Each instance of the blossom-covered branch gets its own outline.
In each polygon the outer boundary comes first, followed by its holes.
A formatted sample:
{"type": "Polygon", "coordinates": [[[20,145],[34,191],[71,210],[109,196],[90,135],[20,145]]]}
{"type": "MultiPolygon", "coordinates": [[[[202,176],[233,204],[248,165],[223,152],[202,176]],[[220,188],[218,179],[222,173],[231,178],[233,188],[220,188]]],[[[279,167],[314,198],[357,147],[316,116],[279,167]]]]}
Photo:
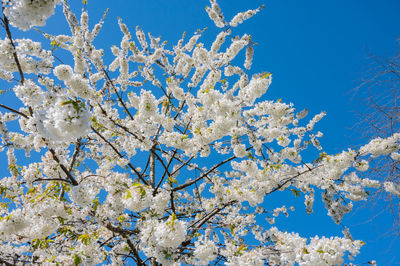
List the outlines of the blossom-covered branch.
{"type": "MultiPolygon", "coordinates": [[[[316,123],[324,117],[324,112],[307,119],[307,110],[297,112],[292,104],[268,100],[266,93],[273,79],[270,72],[250,73],[255,47],[250,35],[234,36],[235,28],[260,11],[261,7],[238,13],[228,23],[217,1],[211,0],[206,12],[220,31],[211,44],[201,42],[202,29],[189,36],[183,35],[174,47],[137,27],[134,35],[120,18],[117,22],[123,37],[109,51],[96,46],[94,41],[104,24],[104,16],[93,28],[89,28],[89,16],[85,8],[77,17],[65,2],[50,0],[3,0],[3,24],[7,37],[0,41],[0,79],[12,89],[0,95],[19,99],[17,108],[2,101],[0,116],[1,151],[7,155],[9,173],[0,173],[0,262],[7,265],[26,263],[36,264],[85,265],[108,264],[167,265],[188,264],[203,265],[224,263],[228,265],[294,265],[331,265],[344,263],[347,255],[356,256],[364,242],[352,239],[348,231],[341,237],[330,238],[317,236],[307,239],[287,231],[273,220],[281,213],[289,215],[287,206],[268,210],[262,203],[272,194],[290,190],[296,197],[304,195],[305,212],[312,213],[315,192],[321,192],[328,214],[339,225],[343,216],[352,210],[353,202],[367,199],[369,190],[383,186],[378,181],[358,177],[358,172],[368,170],[368,159],[390,154],[397,158],[400,135],[374,140],[357,151],[348,150],[334,156],[324,152],[319,141],[323,134],[315,129],[316,123]],[[24,31],[42,25],[60,3],[71,32],[59,35],[43,32],[43,40],[12,39],[9,24],[24,31]],[[314,158],[308,163],[305,154],[314,158]],[[16,72],[21,81],[13,79],[16,72]]],[[[387,183],[385,189],[398,197],[400,189],[387,183]]]]}

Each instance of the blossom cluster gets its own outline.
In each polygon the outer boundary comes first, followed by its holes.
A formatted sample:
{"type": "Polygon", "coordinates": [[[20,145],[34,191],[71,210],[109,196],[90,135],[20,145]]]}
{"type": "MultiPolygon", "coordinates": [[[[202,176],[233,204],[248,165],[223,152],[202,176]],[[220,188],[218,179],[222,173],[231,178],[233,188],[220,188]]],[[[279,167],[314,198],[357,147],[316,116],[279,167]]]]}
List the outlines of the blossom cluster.
{"type": "Polygon", "coordinates": [[[4,13],[7,17],[12,25],[22,30],[26,31],[30,29],[35,26],[44,26],[47,20],[50,16],[54,14],[54,10],[56,6],[60,0],[2,0],[2,4],[5,8],[4,9],[4,13]]]}
{"type": "Polygon", "coordinates": [[[61,98],[45,112],[36,112],[35,117],[36,125],[39,132],[43,137],[55,140],[65,141],[74,140],[85,135],[89,132],[89,113],[83,103],[79,101],[67,100],[62,101],[61,98]]]}
{"type": "Polygon", "coordinates": [[[29,39],[18,39],[14,40],[14,44],[10,43],[12,42],[6,38],[6,39],[0,41],[0,49],[1,53],[0,62],[0,78],[6,80],[11,80],[13,77],[13,72],[17,72],[19,71],[18,67],[20,67],[22,72],[29,74],[29,73],[40,74],[49,74],[53,63],[54,59],[50,51],[44,50],[39,42],[35,42],[29,39]],[[15,61],[14,52],[15,50],[18,55],[18,63],[15,61]]]}

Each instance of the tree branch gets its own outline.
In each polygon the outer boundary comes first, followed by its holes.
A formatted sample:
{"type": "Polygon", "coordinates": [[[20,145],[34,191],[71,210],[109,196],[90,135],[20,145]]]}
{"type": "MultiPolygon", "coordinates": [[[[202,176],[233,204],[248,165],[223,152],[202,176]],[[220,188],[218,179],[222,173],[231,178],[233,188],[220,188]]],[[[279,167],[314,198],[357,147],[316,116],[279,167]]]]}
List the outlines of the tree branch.
{"type": "Polygon", "coordinates": [[[20,81],[21,84],[24,84],[24,74],[16,52],[16,47],[12,38],[11,31],[10,31],[8,18],[5,16],[4,11],[4,6],[2,11],[4,19],[3,18],[5,28],[7,35],[7,36],[10,41],[10,42],[14,49],[13,54],[14,60],[17,66],[17,68],[19,72],[21,80],[20,81]]]}
{"type": "Polygon", "coordinates": [[[238,157],[235,156],[233,156],[215,165],[211,168],[205,173],[198,177],[194,180],[188,182],[178,186],[172,189],[173,191],[177,191],[185,188],[199,181],[207,176],[211,173],[216,169],[228,162],[233,160],[238,157]]]}
{"type": "Polygon", "coordinates": [[[0,104],[0,108],[1,107],[10,111],[24,117],[24,118],[28,118],[28,116],[23,113],[16,110],[10,107],[6,106],[2,104],[0,104]]]}
{"type": "MultiPolygon", "coordinates": [[[[114,146],[114,145],[103,136],[95,129],[92,127],[90,128],[105,142],[111,147],[120,158],[124,158],[124,157],[114,146]]],[[[142,177],[142,176],[130,162],[127,165],[131,168],[142,182],[146,185],[148,185],[147,181],[142,177]]]]}

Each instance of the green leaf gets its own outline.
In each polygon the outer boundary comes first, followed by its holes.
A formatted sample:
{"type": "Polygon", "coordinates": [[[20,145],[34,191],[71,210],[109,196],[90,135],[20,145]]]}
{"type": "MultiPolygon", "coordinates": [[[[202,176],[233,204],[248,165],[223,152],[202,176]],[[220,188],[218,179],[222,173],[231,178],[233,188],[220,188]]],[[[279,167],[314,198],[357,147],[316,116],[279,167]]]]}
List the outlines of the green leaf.
{"type": "Polygon", "coordinates": [[[127,190],[126,193],[127,194],[123,197],[126,199],[132,198],[132,196],[130,190],[127,190]]]}
{"type": "Polygon", "coordinates": [[[78,238],[78,240],[79,240],[86,245],[88,245],[89,244],[91,239],[89,238],[91,238],[89,234],[86,231],[85,234],[80,235],[78,238]]]}
{"type": "Polygon", "coordinates": [[[169,260],[171,258],[171,254],[170,254],[165,250],[163,250],[163,252],[165,259],[169,260]]]}
{"type": "Polygon", "coordinates": [[[96,197],[93,201],[93,208],[95,212],[100,204],[99,199],[99,198],[100,197],[96,197]]]}
{"type": "Polygon", "coordinates": [[[52,49],[57,49],[60,45],[57,41],[53,40],[52,40],[50,44],[52,47],[52,49]]]}
{"type": "Polygon", "coordinates": [[[125,216],[124,215],[120,215],[117,219],[118,221],[123,222],[125,221],[125,216]]]}
{"type": "Polygon", "coordinates": [[[73,256],[75,266],[77,266],[81,264],[82,262],[82,258],[75,254],[74,253],[74,258],[73,256]]]}
{"type": "Polygon", "coordinates": [[[300,192],[300,190],[292,189],[291,190],[295,197],[299,197],[300,195],[301,190],[300,192]]]}
{"type": "Polygon", "coordinates": [[[167,181],[170,185],[174,184],[177,185],[177,183],[178,183],[176,179],[172,177],[168,177],[167,180],[167,181]]]}

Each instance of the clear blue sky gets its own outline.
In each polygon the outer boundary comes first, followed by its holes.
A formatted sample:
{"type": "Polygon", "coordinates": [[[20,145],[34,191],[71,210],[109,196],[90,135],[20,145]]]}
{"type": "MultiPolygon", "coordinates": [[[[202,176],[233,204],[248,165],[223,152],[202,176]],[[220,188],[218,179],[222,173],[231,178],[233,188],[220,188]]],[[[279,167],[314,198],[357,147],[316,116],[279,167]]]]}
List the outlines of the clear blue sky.
{"type": "MultiPolygon", "coordinates": [[[[370,53],[386,56],[394,55],[398,47],[397,39],[400,35],[400,0],[338,0],[334,1],[320,0],[271,0],[267,1],[253,0],[218,0],[226,18],[230,19],[235,13],[266,4],[265,9],[236,30],[236,34],[249,33],[257,43],[253,65],[253,72],[269,71],[273,73],[274,80],[265,98],[272,99],[282,98],[283,102],[293,102],[298,109],[308,108],[312,115],[324,110],[329,114],[319,124],[318,129],[325,133],[322,143],[328,153],[336,153],[348,147],[366,141],[358,138],[360,130],[353,127],[358,121],[355,113],[363,109],[362,101],[366,94],[362,93],[354,94],[352,90],[357,87],[371,66],[372,61],[368,59],[370,53]]],[[[216,34],[216,28],[210,22],[204,8],[209,2],[205,0],[116,0],[110,1],[88,0],[88,7],[91,26],[99,19],[106,8],[111,8],[97,43],[105,49],[112,44],[119,44],[121,35],[116,24],[116,17],[121,17],[132,31],[138,25],[146,32],[151,32],[153,36],[160,36],[173,45],[181,36],[183,31],[190,33],[199,28],[209,27],[205,35],[204,42],[210,42],[210,37],[216,34]]],[[[350,227],[354,238],[364,240],[367,244],[361,251],[361,255],[356,258],[355,263],[362,263],[375,258],[380,265],[393,265],[400,262],[400,241],[383,235],[391,228],[390,214],[383,214],[371,222],[364,223],[383,206],[381,202],[372,213],[370,209],[363,209],[353,214],[345,216],[344,224],[350,227]]],[[[326,218],[326,210],[319,208],[317,203],[315,214],[310,216],[300,215],[280,220],[288,231],[297,231],[305,236],[317,235],[333,236],[340,233],[342,229],[326,218]]],[[[64,33],[65,28],[58,24],[60,16],[53,16],[44,30],[50,33],[64,33]]],[[[299,198],[297,203],[293,203],[299,212],[303,212],[304,208],[303,200],[299,198]]],[[[75,10],[79,10],[82,5],[74,0],[75,10]]],[[[281,198],[271,198],[268,202],[273,204],[281,198]]],[[[61,14],[61,8],[57,7],[57,13],[61,14]]]]}

